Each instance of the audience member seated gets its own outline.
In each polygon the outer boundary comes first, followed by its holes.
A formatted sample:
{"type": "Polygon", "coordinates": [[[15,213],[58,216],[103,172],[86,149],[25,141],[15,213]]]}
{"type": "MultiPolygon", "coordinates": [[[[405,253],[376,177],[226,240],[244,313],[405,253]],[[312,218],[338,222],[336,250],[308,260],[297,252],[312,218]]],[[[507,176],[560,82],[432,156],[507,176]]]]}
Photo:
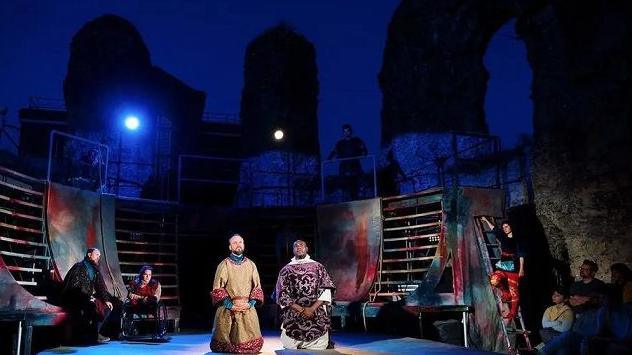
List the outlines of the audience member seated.
{"type": "Polygon", "coordinates": [[[586,311],[594,310],[603,304],[604,298],[607,292],[607,288],[605,283],[595,277],[598,270],[598,266],[594,261],[588,260],[584,260],[580,268],[580,280],[573,283],[570,289],[570,296],[569,303],[575,312],[577,319],[581,319],[586,311]]]}
{"type": "Polygon", "coordinates": [[[153,268],[147,264],[141,267],[138,275],[130,281],[127,287],[128,291],[128,298],[125,304],[122,329],[124,337],[134,335],[135,331],[134,316],[152,316],[155,320],[156,325],[155,328],[154,337],[159,338],[163,337],[165,331],[164,320],[165,316],[164,308],[161,316],[161,308],[159,303],[161,295],[161,285],[157,280],[152,278],[153,268]]]}
{"type": "Polygon", "coordinates": [[[611,265],[611,274],[612,292],[614,292],[615,296],[619,298],[621,303],[626,304],[632,303],[632,273],[626,264],[620,263],[616,263],[611,265]]]}
{"type": "MultiPolygon", "coordinates": [[[[98,267],[100,256],[100,251],[95,248],[88,248],[83,260],[73,265],[65,277],[62,292],[62,304],[70,313],[74,323],[85,322],[77,326],[74,330],[88,331],[86,340],[90,342],[95,340],[101,343],[108,342],[110,339],[102,334],[103,327],[111,314],[118,300],[108,292],[104,281],[98,267]]],[[[75,338],[84,334],[72,334],[75,338]]]]}
{"type": "Polygon", "coordinates": [[[608,299],[607,305],[601,308],[598,313],[599,327],[598,333],[596,337],[591,337],[588,341],[588,352],[591,354],[629,354],[632,347],[632,290],[630,270],[624,263],[616,263],[611,266],[611,287],[608,299]]]}
{"type": "Polygon", "coordinates": [[[540,335],[544,344],[549,343],[553,338],[566,331],[570,330],[574,320],[574,314],[571,308],[566,304],[567,298],[567,293],[560,288],[553,290],[552,297],[553,305],[547,308],[544,313],[542,319],[542,329],[540,329],[540,335]]]}
{"type": "Polygon", "coordinates": [[[571,330],[562,333],[558,336],[550,340],[541,351],[547,354],[571,354],[580,353],[581,349],[587,349],[588,342],[590,338],[599,334],[601,326],[599,315],[599,308],[605,304],[606,293],[607,289],[605,283],[595,277],[598,270],[597,264],[590,260],[584,260],[580,268],[580,280],[573,283],[570,289],[570,296],[569,303],[575,314],[575,321],[571,330]]]}

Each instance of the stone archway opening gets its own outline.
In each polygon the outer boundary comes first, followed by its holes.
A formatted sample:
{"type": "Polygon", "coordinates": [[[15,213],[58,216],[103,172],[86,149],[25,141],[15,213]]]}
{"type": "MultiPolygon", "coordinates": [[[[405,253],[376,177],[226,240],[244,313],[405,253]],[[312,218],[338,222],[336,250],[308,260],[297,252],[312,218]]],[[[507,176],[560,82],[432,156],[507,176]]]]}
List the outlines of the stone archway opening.
{"type": "Polygon", "coordinates": [[[526,45],[522,39],[515,33],[515,18],[506,22],[493,36],[489,42],[483,60],[489,75],[485,97],[484,110],[490,134],[500,136],[503,148],[512,148],[525,143],[530,139],[533,133],[533,103],[531,99],[531,85],[533,76],[532,71],[527,59],[526,45]]]}

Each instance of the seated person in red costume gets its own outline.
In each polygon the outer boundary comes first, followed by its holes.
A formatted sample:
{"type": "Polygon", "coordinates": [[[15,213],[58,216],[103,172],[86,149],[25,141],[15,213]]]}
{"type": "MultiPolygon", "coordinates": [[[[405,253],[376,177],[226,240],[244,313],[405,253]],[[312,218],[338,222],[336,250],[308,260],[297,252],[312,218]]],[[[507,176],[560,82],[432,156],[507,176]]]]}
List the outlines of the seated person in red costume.
{"type": "Polygon", "coordinates": [[[127,286],[128,292],[128,298],[124,310],[124,315],[122,325],[122,336],[127,337],[138,335],[138,330],[135,325],[134,316],[137,315],[144,319],[148,315],[152,315],[155,322],[155,330],[152,339],[169,340],[163,336],[166,334],[166,326],[165,322],[166,316],[166,309],[164,305],[160,305],[159,302],[161,295],[161,286],[159,282],[152,278],[152,267],[148,265],[143,265],[140,270],[139,273],[135,278],[131,280],[127,286]]]}
{"type": "Polygon", "coordinates": [[[130,281],[127,287],[128,291],[128,300],[126,304],[126,312],[129,312],[137,314],[155,314],[161,294],[161,286],[159,282],[152,278],[152,267],[148,265],[145,265],[141,267],[138,275],[130,281]]]}

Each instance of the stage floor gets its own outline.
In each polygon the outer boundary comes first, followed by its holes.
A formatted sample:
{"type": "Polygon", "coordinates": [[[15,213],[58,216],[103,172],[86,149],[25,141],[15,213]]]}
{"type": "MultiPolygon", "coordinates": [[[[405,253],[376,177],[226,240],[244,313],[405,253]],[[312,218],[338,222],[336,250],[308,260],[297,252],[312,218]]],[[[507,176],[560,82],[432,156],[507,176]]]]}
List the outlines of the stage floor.
{"type": "MultiPolygon", "coordinates": [[[[398,354],[406,353],[423,354],[494,354],[489,352],[483,352],[452,345],[422,339],[397,337],[364,333],[353,333],[337,332],[332,336],[336,344],[336,349],[323,351],[292,350],[284,350],[279,340],[279,332],[264,331],[264,344],[261,354],[281,354],[285,355],[294,354],[398,354]]],[[[97,355],[144,354],[158,355],[167,354],[212,354],[209,349],[210,333],[181,333],[171,336],[171,342],[160,344],[135,343],[112,341],[106,344],[84,347],[59,347],[38,353],[47,355],[66,354],[97,355]]]]}

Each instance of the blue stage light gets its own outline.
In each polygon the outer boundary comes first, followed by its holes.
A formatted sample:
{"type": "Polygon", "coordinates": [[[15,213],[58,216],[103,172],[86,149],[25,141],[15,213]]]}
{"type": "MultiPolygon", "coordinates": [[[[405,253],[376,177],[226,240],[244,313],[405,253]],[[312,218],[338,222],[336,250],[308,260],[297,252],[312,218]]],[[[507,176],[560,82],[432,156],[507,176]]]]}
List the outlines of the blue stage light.
{"type": "Polygon", "coordinates": [[[125,122],[124,122],[127,129],[131,130],[135,130],[140,126],[140,122],[138,118],[134,116],[128,116],[125,120],[125,122]]]}

